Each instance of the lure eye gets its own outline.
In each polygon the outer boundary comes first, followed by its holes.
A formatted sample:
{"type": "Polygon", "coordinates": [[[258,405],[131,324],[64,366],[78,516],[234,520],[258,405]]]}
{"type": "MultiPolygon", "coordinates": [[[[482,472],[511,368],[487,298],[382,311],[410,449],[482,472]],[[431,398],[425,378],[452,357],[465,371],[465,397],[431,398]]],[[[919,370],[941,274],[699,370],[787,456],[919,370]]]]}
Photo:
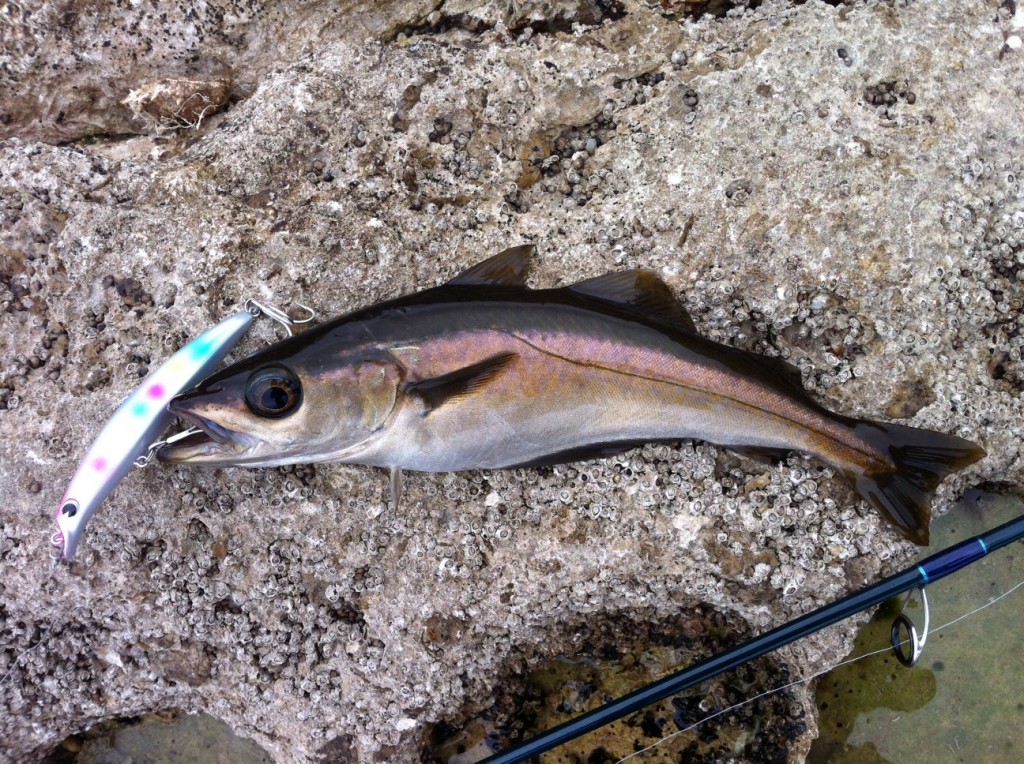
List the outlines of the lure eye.
{"type": "Polygon", "coordinates": [[[70,500],[61,507],[60,511],[63,516],[72,517],[76,515],[79,508],[78,504],[74,500],[70,500]]]}
{"type": "Polygon", "coordinates": [[[290,370],[282,366],[273,365],[257,370],[250,376],[246,385],[245,398],[248,407],[257,415],[267,418],[278,418],[286,416],[295,410],[302,400],[302,388],[298,377],[290,370]]]}

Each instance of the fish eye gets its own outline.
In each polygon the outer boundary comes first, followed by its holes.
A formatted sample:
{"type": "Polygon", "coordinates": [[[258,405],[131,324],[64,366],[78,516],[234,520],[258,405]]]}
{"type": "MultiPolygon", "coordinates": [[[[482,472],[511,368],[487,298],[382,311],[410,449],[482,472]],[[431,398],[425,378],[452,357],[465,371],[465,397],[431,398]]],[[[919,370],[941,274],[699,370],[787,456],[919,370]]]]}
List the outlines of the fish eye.
{"type": "Polygon", "coordinates": [[[302,388],[298,377],[290,370],[283,366],[274,365],[259,369],[251,374],[246,384],[245,401],[254,414],[267,418],[277,418],[286,416],[295,410],[302,400],[302,388]]]}
{"type": "Polygon", "coordinates": [[[72,517],[76,515],[79,508],[78,504],[73,500],[69,500],[60,509],[61,514],[68,517],[72,517]]]}

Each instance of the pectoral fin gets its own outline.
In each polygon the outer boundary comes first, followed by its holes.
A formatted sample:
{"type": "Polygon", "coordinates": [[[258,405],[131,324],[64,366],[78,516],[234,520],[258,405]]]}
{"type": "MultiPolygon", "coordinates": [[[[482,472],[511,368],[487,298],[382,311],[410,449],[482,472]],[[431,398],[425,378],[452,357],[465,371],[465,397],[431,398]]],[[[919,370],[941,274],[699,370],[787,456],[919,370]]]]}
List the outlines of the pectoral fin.
{"type": "Polygon", "coordinates": [[[514,353],[504,353],[490,357],[479,362],[444,375],[411,383],[406,386],[406,392],[421,399],[424,406],[424,416],[448,402],[473,394],[502,372],[519,357],[514,353]]]}

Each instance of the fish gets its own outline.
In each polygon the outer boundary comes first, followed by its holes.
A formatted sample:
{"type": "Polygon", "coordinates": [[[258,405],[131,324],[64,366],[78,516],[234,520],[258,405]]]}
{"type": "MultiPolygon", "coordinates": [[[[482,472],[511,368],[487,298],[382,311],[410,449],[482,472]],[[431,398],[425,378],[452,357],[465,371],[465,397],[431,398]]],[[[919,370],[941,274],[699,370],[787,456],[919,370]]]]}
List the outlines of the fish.
{"type": "Polygon", "coordinates": [[[90,520],[102,503],[133,467],[137,459],[146,453],[155,439],[175,418],[167,409],[167,404],[176,394],[190,388],[212,372],[247,332],[256,314],[243,309],[227,317],[189,342],[145,378],[141,384],[122,402],[92,443],[73,476],[54,515],[56,527],[51,542],[56,551],[55,563],[61,559],[71,560],[90,520]]]}
{"type": "Polygon", "coordinates": [[[520,468],[579,461],[621,452],[645,443],[696,439],[763,461],[775,461],[794,451],[807,453],[836,468],[862,497],[905,537],[921,545],[928,542],[931,494],[944,477],[983,458],[984,448],[959,437],[897,424],[857,419],[834,413],[814,401],[802,386],[799,371],[784,361],[720,344],[701,335],[678,299],[654,271],[642,270],[615,272],[560,288],[530,289],[526,281],[534,246],[522,244],[471,267],[444,284],[348,313],[266,348],[222,369],[172,400],[168,409],[199,431],[157,451],[161,461],[189,465],[265,467],[307,462],[342,462],[390,469],[393,505],[398,505],[403,470],[434,472],[520,468]]]}

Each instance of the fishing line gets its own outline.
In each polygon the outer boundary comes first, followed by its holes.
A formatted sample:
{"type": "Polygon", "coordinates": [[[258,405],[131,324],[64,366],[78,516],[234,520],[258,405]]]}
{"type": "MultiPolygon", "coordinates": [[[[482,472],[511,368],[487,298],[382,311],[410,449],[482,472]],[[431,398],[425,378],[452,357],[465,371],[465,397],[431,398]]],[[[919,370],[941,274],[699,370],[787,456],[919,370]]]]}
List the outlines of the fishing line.
{"type": "MultiPolygon", "coordinates": [[[[20,661],[30,653],[49,640],[52,635],[52,625],[51,631],[39,637],[36,643],[27,648],[17,655],[11,663],[7,671],[0,680],[0,687],[3,687],[7,681],[16,670],[20,661]]],[[[50,569],[47,575],[47,581],[54,578],[54,573],[55,565],[51,565],[50,569]]],[[[40,628],[35,624],[32,625],[40,628]]],[[[52,558],[52,550],[51,552],[51,560],[52,558]]]]}
{"type": "Polygon", "coordinates": [[[9,669],[0,680],[0,686],[4,685],[9,677],[13,674],[16,669],[18,664],[23,658],[41,645],[45,641],[45,637],[41,637],[35,644],[21,652],[12,662],[9,669]]]}
{"type": "Polygon", "coordinates": [[[987,603],[952,620],[934,629],[933,632],[938,632],[987,608],[999,601],[1023,586],[1024,586],[1024,581],[1021,581],[1010,589],[994,598],[987,603]]]}
{"type": "Polygon", "coordinates": [[[838,668],[855,663],[867,658],[890,652],[892,651],[892,647],[889,646],[846,660],[825,668],[816,673],[770,690],[765,691],[726,708],[720,710],[695,722],[686,728],[678,730],[645,748],[630,754],[615,763],[618,764],[634,757],[648,752],[677,736],[693,730],[706,722],[752,703],[760,699],[811,681],[838,668]]]}
{"type": "MultiPolygon", "coordinates": [[[[768,690],[713,713],[695,722],[686,728],[678,730],[644,748],[634,752],[618,760],[615,764],[620,764],[650,751],[675,737],[690,731],[709,721],[743,707],[763,698],[809,682],[836,669],[853,664],[865,659],[893,651],[893,647],[890,645],[835,664],[810,675],[773,689],[768,690]]],[[[1024,579],[1007,590],[980,606],[930,630],[932,634],[939,632],[960,622],[992,606],[1024,586],[1024,579]]],[[[900,645],[907,645],[912,640],[906,639],[900,645]]]]}

